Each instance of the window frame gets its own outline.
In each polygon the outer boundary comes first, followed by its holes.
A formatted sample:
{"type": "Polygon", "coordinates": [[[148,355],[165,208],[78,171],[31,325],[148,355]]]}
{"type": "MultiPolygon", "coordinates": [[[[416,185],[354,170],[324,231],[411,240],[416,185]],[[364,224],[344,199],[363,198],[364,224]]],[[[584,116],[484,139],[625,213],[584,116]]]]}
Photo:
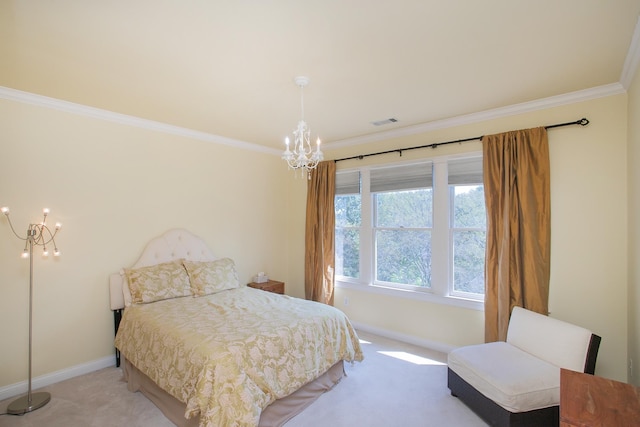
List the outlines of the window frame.
{"type": "Polygon", "coordinates": [[[484,310],[484,295],[481,299],[473,298],[480,294],[466,295],[460,292],[452,292],[453,282],[452,272],[453,272],[450,217],[450,207],[448,177],[446,163],[452,160],[467,158],[477,158],[482,156],[481,152],[475,151],[457,155],[447,155],[410,161],[371,165],[342,169],[337,173],[359,171],[361,180],[360,191],[361,208],[360,251],[359,255],[360,269],[360,278],[354,278],[336,275],[336,287],[361,291],[371,293],[431,302],[479,310],[484,310]],[[433,210],[431,243],[433,248],[447,248],[446,251],[432,249],[432,286],[429,288],[411,285],[375,281],[375,254],[374,197],[370,190],[370,171],[375,168],[393,166],[410,165],[418,163],[431,163],[433,167],[433,210]],[[447,185],[439,184],[443,182],[447,185]]]}

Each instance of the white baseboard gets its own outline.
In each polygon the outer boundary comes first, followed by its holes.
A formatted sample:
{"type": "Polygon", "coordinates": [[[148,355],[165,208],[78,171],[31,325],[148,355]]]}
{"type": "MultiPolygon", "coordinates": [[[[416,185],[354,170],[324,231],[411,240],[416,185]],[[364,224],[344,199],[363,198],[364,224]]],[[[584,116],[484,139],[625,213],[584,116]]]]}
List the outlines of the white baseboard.
{"type": "MultiPolygon", "coordinates": [[[[89,362],[67,368],[40,376],[32,379],[32,391],[61,381],[108,367],[115,366],[115,356],[111,355],[89,362]]],[[[28,379],[21,382],[2,387],[0,387],[0,400],[4,400],[16,396],[27,393],[28,389],[28,379]]]]}
{"type": "Polygon", "coordinates": [[[355,329],[381,336],[387,338],[392,339],[425,348],[441,352],[447,354],[456,347],[444,343],[422,339],[412,336],[396,332],[357,322],[351,322],[355,329]]]}

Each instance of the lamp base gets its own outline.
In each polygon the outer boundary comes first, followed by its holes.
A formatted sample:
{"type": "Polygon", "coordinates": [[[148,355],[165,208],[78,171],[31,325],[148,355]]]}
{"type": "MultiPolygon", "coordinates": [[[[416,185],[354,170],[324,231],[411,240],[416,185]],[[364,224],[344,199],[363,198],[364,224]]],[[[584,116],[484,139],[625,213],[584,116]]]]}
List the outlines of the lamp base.
{"type": "Polygon", "coordinates": [[[7,407],[7,413],[13,415],[22,415],[26,413],[31,412],[40,408],[46,405],[50,401],[51,397],[50,393],[46,392],[31,393],[31,400],[29,400],[29,395],[26,395],[15,400],[7,407]]]}

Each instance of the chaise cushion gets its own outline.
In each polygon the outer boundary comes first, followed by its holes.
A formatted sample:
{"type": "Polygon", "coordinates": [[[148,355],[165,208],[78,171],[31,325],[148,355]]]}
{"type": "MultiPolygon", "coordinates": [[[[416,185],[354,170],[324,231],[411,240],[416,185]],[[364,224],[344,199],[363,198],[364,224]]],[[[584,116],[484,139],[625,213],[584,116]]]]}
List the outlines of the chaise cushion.
{"type": "Polygon", "coordinates": [[[463,347],[451,351],[448,356],[448,364],[450,369],[482,394],[507,410],[514,413],[523,412],[559,405],[560,368],[534,356],[506,342],[495,342],[463,347]]]}
{"type": "Polygon", "coordinates": [[[592,334],[590,330],[560,320],[518,307],[514,307],[511,316],[508,329],[507,342],[534,356],[538,357],[559,367],[580,372],[584,371],[592,334]]]}

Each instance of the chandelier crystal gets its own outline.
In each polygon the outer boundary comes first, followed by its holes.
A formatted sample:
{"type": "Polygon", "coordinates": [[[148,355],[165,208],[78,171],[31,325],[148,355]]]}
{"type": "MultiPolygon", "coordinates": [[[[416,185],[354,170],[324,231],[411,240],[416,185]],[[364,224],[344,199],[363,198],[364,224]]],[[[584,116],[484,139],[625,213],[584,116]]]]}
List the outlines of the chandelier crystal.
{"type": "Polygon", "coordinates": [[[294,140],[292,150],[290,146],[290,141],[288,137],[285,140],[286,148],[281,158],[285,160],[290,168],[296,170],[306,170],[308,178],[310,180],[310,173],[323,159],[323,154],[320,148],[321,143],[320,138],[317,138],[315,148],[312,147],[310,140],[310,130],[304,119],[304,106],[303,93],[304,87],[308,85],[309,81],[309,77],[299,76],[294,79],[295,83],[301,88],[301,118],[296,128],[293,132],[294,140]]]}

